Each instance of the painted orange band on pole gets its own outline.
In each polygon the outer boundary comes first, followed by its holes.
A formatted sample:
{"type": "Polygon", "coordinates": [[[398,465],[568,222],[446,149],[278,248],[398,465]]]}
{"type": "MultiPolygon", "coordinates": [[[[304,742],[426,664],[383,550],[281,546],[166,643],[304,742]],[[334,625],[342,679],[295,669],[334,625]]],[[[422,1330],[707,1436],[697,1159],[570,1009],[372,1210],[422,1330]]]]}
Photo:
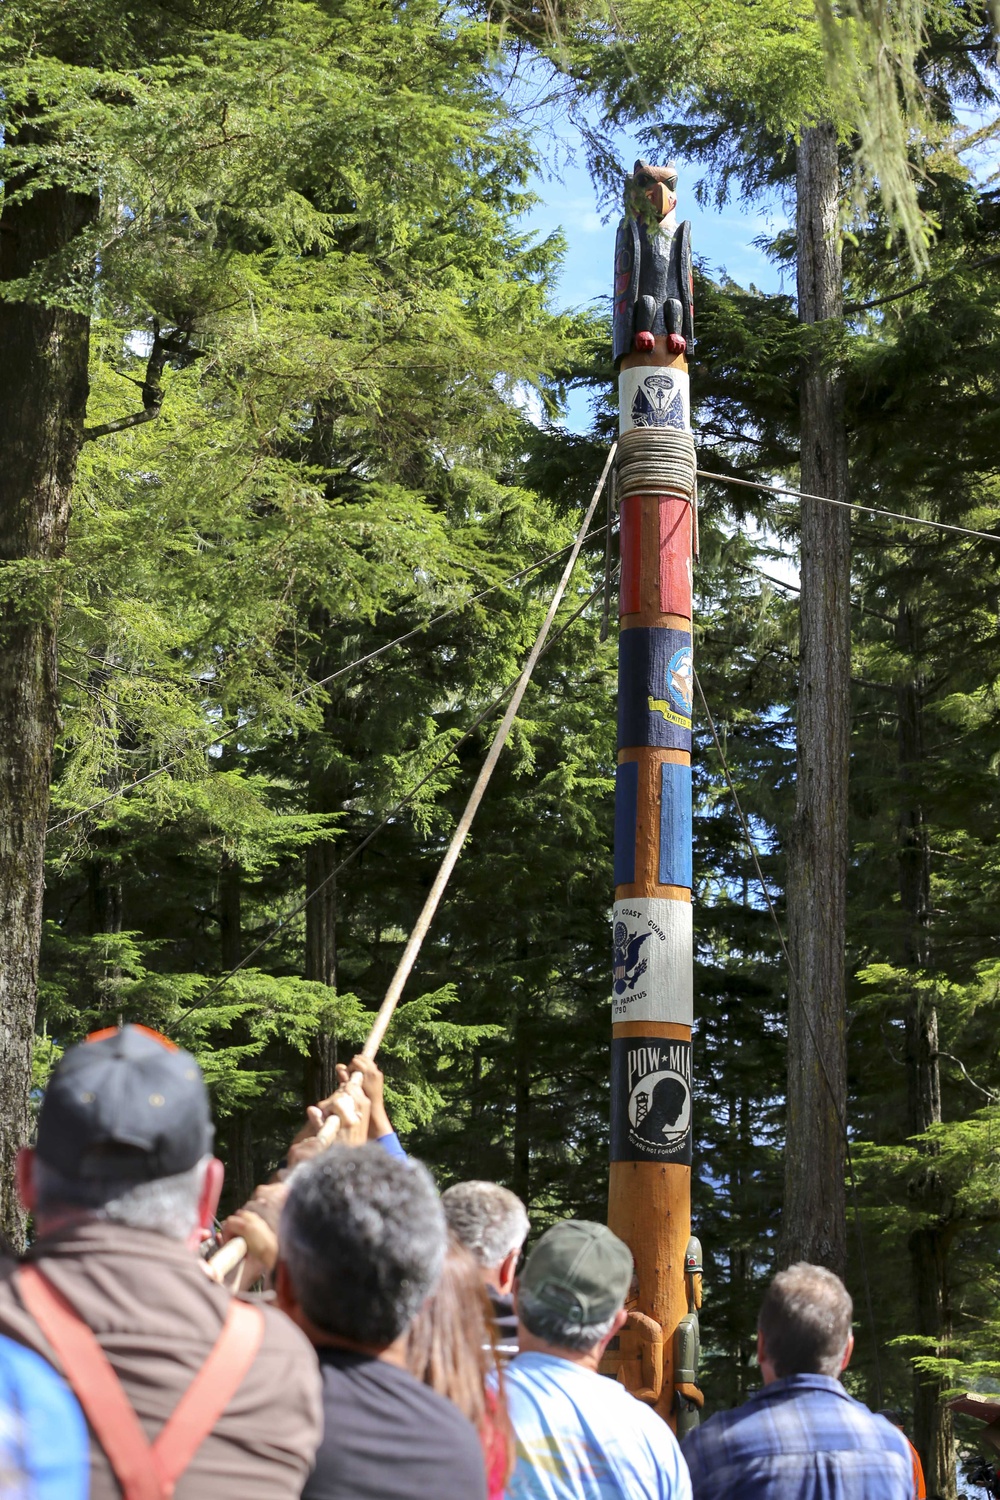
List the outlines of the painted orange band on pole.
{"type": "Polygon", "coordinates": [[[654,1036],[684,1041],[691,1041],[691,1028],[674,1023],[649,1021],[627,1021],[613,1024],[613,1037],[654,1036]]]}
{"type": "Polygon", "coordinates": [[[689,765],[691,760],[690,752],[660,747],[632,747],[619,750],[617,758],[619,764],[642,761],[646,757],[654,759],[659,763],[665,763],[689,765]]]}

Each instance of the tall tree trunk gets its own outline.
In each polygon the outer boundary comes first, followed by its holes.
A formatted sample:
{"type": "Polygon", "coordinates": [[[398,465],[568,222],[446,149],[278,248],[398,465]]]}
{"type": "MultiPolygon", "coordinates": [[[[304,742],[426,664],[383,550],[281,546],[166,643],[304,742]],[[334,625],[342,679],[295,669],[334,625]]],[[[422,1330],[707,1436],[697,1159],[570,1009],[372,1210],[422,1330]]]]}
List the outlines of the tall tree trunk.
{"type": "MultiPolygon", "coordinates": [[[[93,936],[120,934],[122,928],[123,892],[118,863],[111,857],[98,853],[86,865],[89,918],[89,930],[93,936]]],[[[121,978],[121,967],[106,948],[103,957],[95,971],[94,982],[94,998],[96,1006],[103,1014],[102,1024],[111,1024],[111,1013],[120,1002],[118,986],[121,978]]],[[[116,833],[100,835],[100,841],[107,850],[117,839],[116,833]]]]}
{"type": "MultiPolygon", "coordinates": [[[[787,1120],[783,1225],[779,1256],[783,1265],[802,1259],[827,1266],[843,1276],[846,1260],[845,1149],[843,1126],[846,1099],[845,984],[844,969],[848,841],[847,804],[850,722],[850,512],[818,501],[801,501],[800,663],[797,708],[797,773],[795,818],[789,850],[787,891],[792,972],[789,981],[787,1120]]],[[[804,132],[797,156],[797,268],[799,321],[808,326],[842,317],[842,265],[837,233],[839,170],[836,136],[832,125],[823,124],[804,132]]],[[[844,501],[849,494],[842,380],[821,351],[813,349],[804,364],[801,383],[801,489],[844,501]]]]}
{"type": "MultiPolygon", "coordinates": [[[[256,1183],[254,1156],[253,1105],[231,1115],[227,1128],[226,1177],[227,1192],[234,1207],[240,1206],[251,1197],[256,1183]]],[[[238,863],[224,854],[219,875],[218,906],[222,973],[228,973],[242,960],[242,871],[238,863]]],[[[246,1020],[241,1018],[233,1024],[233,1038],[240,1046],[251,1042],[251,1030],[246,1020]]]]}
{"type": "MultiPolygon", "coordinates": [[[[60,561],[65,551],[72,489],[83,430],[88,390],[89,318],[60,308],[0,300],[0,435],[4,453],[0,469],[0,911],[0,1213],[0,1230],[16,1247],[24,1244],[24,1220],[13,1189],[15,1152],[28,1140],[30,1067],[35,1015],[43,881],[43,862],[54,734],[57,722],[56,628],[60,597],[60,561]]],[[[71,244],[95,213],[92,199],[52,187],[14,204],[9,194],[24,183],[9,182],[0,220],[0,283],[20,279],[71,244]]]]}
{"type": "MultiPolygon", "coordinates": [[[[337,884],[333,874],[337,861],[336,847],[332,841],[324,840],[309,847],[306,854],[305,869],[307,891],[319,889],[306,908],[306,948],[305,977],[337,990],[337,944],[336,940],[337,884]]],[[[307,1104],[330,1096],[336,1087],[337,1037],[332,1027],[322,1027],[311,1043],[305,1067],[305,1093],[307,1104]]]]}
{"type": "Polygon", "coordinates": [[[530,1201],[531,1179],[530,1140],[531,1136],[531,1049],[527,1011],[527,997],[522,993],[517,1003],[514,1026],[514,1119],[513,1132],[512,1189],[527,1205],[530,1201]]]}
{"type": "MultiPolygon", "coordinates": [[[[923,971],[930,966],[930,870],[929,847],[920,791],[923,758],[922,687],[917,667],[917,625],[914,608],[905,602],[899,606],[895,633],[898,647],[914,668],[897,692],[899,774],[902,790],[899,836],[899,889],[904,922],[903,957],[906,966],[923,971]]],[[[954,1230],[947,1196],[934,1164],[935,1148],[925,1146],[926,1165],[911,1185],[911,1200],[928,1220],[910,1235],[909,1246],[917,1334],[935,1340],[937,1354],[946,1356],[952,1332],[949,1294],[948,1251],[954,1230]]],[[[915,985],[905,1015],[905,1051],[907,1074],[909,1134],[922,1135],[942,1119],[937,1011],[932,997],[915,985]]],[[[941,1398],[948,1382],[914,1371],[914,1440],[925,1468],[929,1492],[954,1500],[956,1493],[953,1417],[941,1398]]]]}

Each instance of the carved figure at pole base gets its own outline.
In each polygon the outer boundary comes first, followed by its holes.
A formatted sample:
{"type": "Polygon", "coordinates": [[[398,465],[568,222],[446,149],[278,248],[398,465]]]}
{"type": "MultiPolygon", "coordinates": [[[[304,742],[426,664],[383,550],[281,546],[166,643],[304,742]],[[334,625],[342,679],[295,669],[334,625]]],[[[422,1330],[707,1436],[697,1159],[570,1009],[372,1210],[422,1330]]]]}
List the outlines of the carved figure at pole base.
{"type": "Polygon", "coordinates": [[[616,366],[626,353],[652,353],[657,336],[665,338],[669,356],[685,354],[693,339],[693,287],[689,221],[676,222],[678,172],[674,165],[656,166],[639,159],[625,181],[624,214],[617,231],[615,258],[613,349],[616,366]]]}

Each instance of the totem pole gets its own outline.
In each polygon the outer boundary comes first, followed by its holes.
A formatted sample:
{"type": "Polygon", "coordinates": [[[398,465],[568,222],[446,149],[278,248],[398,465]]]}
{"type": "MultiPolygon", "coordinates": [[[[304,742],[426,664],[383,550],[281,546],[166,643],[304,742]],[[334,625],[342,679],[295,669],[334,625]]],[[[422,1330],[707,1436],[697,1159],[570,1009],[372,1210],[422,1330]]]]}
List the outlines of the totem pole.
{"type": "Polygon", "coordinates": [[[677,170],[637,161],[625,184],[625,212],[615,241],[614,356],[619,373],[620,431],[617,466],[621,558],[619,676],[613,939],[613,1013],[609,1225],[632,1249],[636,1267],[629,1320],[603,1366],[682,1433],[697,1422],[702,1396],[697,1387],[698,1311],[701,1301],[701,1248],[690,1232],[690,1185],[692,1150],[691,1035],[693,1007],[691,765],[693,682],[691,621],[695,470],[686,354],[693,336],[690,224],[675,222],[677,170]]]}

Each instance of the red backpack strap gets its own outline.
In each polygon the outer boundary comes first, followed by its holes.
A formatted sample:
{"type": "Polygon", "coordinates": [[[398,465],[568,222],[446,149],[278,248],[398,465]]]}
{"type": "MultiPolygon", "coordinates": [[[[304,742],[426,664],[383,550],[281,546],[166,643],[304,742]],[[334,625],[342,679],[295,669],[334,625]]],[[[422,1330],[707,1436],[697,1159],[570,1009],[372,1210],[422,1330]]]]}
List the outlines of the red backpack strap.
{"type": "Polygon", "coordinates": [[[163,1500],[160,1480],[154,1467],[152,1449],[112,1367],[92,1331],[62,1295],[47,1280],[34,1265],[22,1265],[15,1275],[22,1300],[59,1359],[64,1375],[77,1398],[123,1492],[124,1500],[163,1500]]]}
{"type": "Polygon", "coordinates": [[[221,1333],[206,1361],[153,1444],[153,1460],[165,1500],[172,1496],[176,1481],[188,1466],[200,1445],[213,1429],[247,1373],[260,1347],[264,1332],[264,1319],[260,1308],[232,1299],[221,1333]]]}
{"type": "Polygon", "coordinates": [[[22,1265],[16,1274],[22,1300],[52,1347],[127,1500],[171,1500],[176,1482],[220,1417],[250,1368],[264,1336],[264,1318],[258,1307],[232,1300],[220,1335],[203,1366],[152,1445],[95,1335],[67,1300],[48,1281],[34,1265],[22,1265]]]}

